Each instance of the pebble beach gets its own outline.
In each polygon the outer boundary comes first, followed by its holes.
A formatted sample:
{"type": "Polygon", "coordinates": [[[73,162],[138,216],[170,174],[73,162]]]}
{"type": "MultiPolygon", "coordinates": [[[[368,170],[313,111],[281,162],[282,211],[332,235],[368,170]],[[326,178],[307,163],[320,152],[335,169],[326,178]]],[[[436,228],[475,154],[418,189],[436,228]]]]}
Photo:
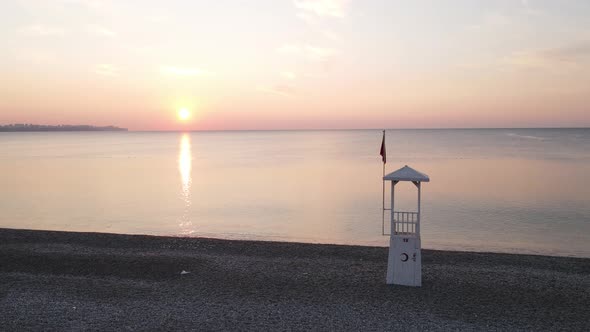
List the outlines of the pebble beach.
{"type": "Polygon", "coordinates": [[[587,331],[590,326],[590,259],[524,255],[423,250],[423,286],[419,288],[385,285],[387,248],[374,247],[147,236],[0,229],[0,331],[40,330],[78,331],[83,330],[276,330],[472,330],[587,331]]]}

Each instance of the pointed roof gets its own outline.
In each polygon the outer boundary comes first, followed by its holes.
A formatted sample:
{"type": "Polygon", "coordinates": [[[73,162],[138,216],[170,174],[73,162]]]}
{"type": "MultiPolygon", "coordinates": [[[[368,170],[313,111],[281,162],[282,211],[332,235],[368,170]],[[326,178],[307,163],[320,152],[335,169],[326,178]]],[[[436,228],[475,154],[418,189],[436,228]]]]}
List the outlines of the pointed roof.
{"type": "Polygon", "coordinates": [[[429,182],[430,178],[426,174],[419,172],[412,168],[407,165],[385,176],[382,180],[391,181],[410,181],[425,182],[429,182]]]}

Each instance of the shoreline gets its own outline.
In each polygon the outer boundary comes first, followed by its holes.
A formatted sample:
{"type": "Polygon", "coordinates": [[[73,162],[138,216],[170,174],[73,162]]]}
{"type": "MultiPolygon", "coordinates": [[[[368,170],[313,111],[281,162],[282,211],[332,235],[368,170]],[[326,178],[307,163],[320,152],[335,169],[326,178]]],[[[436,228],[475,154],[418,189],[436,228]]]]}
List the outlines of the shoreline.
{"type": "MultiPolygon", "coordinates": [[[[307,238],[292,238],[280,236],[253,236],[249,237],[237,236],[233,233],[228,234],[212,233],[203,233],[199,236],[175,234],[126,233],[117,233],[105,231],[88,231],[45,229],[32,229],[5,227],[0,227],[0,230],[35,232],[64,233],[85,234],[94,234],[130,236],[135,236],[153,238],[180,239],[190,239],[213,240],[247,242],[278,243],[309,245],[320,245],[352,247],[383,248],[389,248],[388,239],[386,245],[382,245],[373,243],[356,243],[334,242],[318,240],[317,241],[307,238]]],[[[576,251],[562,252],[555,250],[517,248],[507,249],[503,247],[499,247],[490,249],[480,249],[474,244],[455,246],[451,246],[447,244],[436,244],[432,247],[422,247],[422,251],[437,251],[454,253],[497,254],[528,256],[537,256],[561,258],[573,258],[590,259],[590,255],[585,252],[576,251]]]]}
{"type": "Polygon", "coordinates": [[[383,247],[232,240],[201,238],[0,229],[0,316],[6,324],[0,330],[56,329],[60,330],[101,329],[233,330],[238,329],[351,330],[432,329],[487,330],[585,330],[590,323],[590,258],[432,250],[423,249],[423,287],[386,286],[387,247],[383,247]]]}

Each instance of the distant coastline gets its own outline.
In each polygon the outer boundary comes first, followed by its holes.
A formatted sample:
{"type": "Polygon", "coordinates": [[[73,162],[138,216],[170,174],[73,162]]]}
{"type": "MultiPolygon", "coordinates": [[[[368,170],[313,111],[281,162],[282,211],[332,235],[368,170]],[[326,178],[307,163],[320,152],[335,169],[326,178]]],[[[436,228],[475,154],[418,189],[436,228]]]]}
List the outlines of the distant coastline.
{"type": "Polygon", "coordinates": [[[80,125],[47,125],[25,124],[10,124],[8,125],[0,125],[0,132],[61,132],[84,131],[128,131],[128,128],[122,128],[114,126],[102,126],[80,125]]]}

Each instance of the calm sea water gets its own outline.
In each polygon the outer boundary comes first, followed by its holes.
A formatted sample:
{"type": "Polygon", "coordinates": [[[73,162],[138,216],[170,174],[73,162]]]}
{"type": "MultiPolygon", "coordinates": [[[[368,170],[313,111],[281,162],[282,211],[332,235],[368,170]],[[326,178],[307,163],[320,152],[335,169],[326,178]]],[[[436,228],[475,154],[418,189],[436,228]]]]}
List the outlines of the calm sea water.
{"type": "MultiPolygon", "coordinates": [[[[141,132],[119,133],[0,133],[0,227],[15,228],[189,236],[387,246],[387,237],[381,236],[382,216],[382,166],[379,154],[381,130],[356,131],[277,131],[166,133],[141,132]]],[[[388,173],[407,164],[429,175],[432,182],[423,184],[422,203],[422,244],[427,248],[545,254],[590,257],[590,129],[491,129],[484,130],[387,130],[388,173]]],[[[416,190],[411,184],[401,184],[396,191],[396,208],[410,210],[415,208],[416,190]]]]}

